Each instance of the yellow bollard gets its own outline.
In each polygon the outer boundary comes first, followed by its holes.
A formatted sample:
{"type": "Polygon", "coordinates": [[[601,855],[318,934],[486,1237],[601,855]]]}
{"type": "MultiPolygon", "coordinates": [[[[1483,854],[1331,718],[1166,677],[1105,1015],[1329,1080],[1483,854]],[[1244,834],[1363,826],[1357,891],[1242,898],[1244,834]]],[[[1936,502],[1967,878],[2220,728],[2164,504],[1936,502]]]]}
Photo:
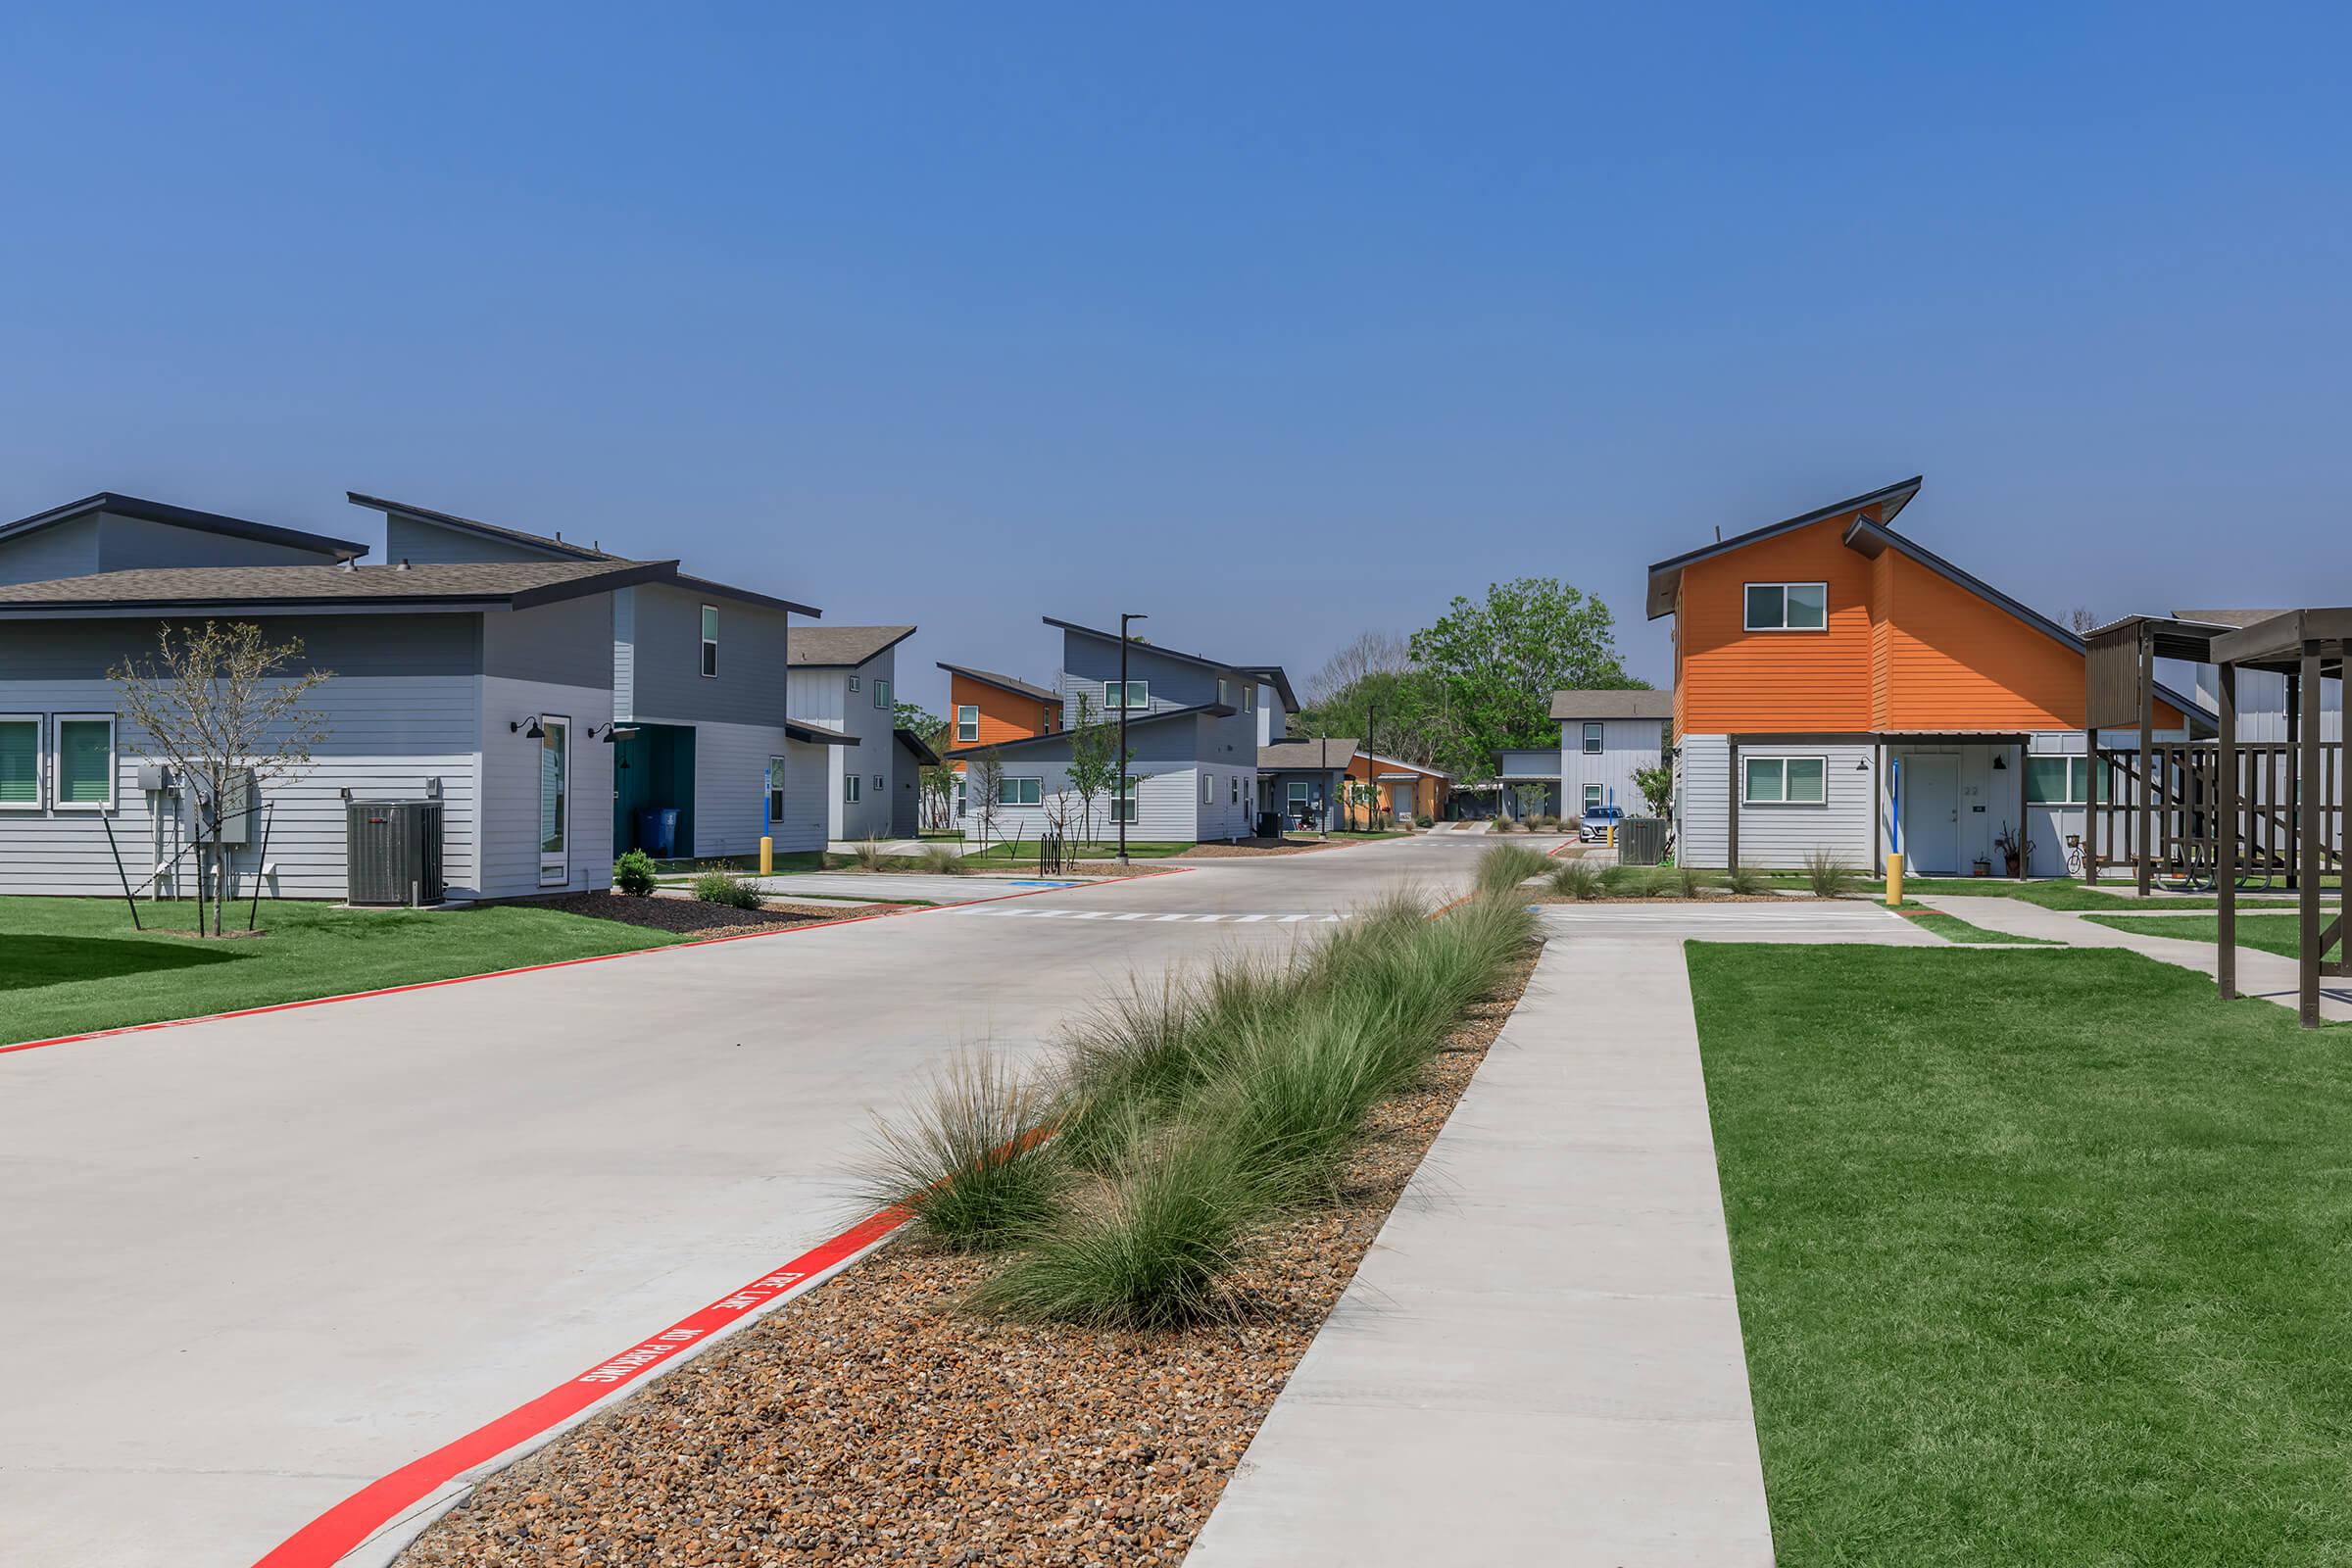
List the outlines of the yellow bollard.
{"type": "Polygon", "coordinates": [[[1900,906],[1902,900],[1903,856],[1900,852],[1886,854],[1886,902],[1889,906],[1900,906]]]}
{"type": "Polygon", "coordinates": [[[760,874],[764,876],[773,875],[773,840],[771,836],[763,836],[760,842],[760,874]]]}

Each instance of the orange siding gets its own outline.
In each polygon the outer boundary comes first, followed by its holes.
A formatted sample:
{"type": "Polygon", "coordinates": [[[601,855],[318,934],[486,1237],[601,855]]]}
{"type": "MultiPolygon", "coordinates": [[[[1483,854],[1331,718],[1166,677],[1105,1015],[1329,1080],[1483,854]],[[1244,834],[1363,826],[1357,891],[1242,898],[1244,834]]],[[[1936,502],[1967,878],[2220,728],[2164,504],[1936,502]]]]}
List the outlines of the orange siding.
{"type": "Polygon", "coordinates": [[[1888,727],[1891,705],[1889,649],[1892,641],[1892,622],[1895,611],[1895,596],[1893,574],[1894,552],[1887,551],[1872,562],[1872,687],[1871,702],[1872,727],[1879,730],[1888,727]]]}
{"type": "Polygon", "coordinates": [[[1060,708],[952,672],[950,721],[953,726],[957,709],[968,706],[978,709],[978,740],[958,741],[952,726],[950,746],[992,745],[1042,734],[1059,725],[1060,708]]]}
{"type": "Polygon", "coordinates": [[[1871,726],[1871,563],[1840,543],[1849,514],[1684,568],[1680,621],[1682,724],[1693,733],[1860,731],[1871,726]],[[1828,626],[1820,631],[1748,632],[1743,629],[1745,583],[1770,581],[1825,581],[1828,585],[1828,626]]]}
{"type": "Polygon", "coordinates": [[[1890,563],[1894,596],[1887,649],[1887,727],[1896,730],[2045,730],[2081,727],[2084,710],[2084,657],[2009,613],[2006,610],[1891,549],[1878,559],[1890,563]]]}

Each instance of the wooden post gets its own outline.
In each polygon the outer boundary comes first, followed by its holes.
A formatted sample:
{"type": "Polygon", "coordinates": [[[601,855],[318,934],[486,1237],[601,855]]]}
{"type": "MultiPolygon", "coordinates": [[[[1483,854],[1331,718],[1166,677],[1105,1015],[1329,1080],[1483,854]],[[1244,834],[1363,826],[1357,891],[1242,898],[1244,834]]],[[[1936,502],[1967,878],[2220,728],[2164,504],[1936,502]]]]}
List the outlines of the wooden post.
{"type": "Polygon", "coordinates": [[[1741,793],[1740,740],[1739,736],[1730,736],[1728,758],[1730,770],[1727,814],[1727,870],[1737,870],[1740,865],[1739,836],[1741,793]]]}
{"type": "Polygon", "coordinates": [[[2219,730],[2218,734],[2219,795],[2216,858],[2217,896],[2217,979],[2220,999],[2227,1001],[2236,998],[2235,929],[2237,863],[2236,848],[2239,796],[2236,779],[2236,731],[2237,725],[2236,665],[2224,662],[2218,670],[2219,730]]]}
{"type": "Polygon", "coordinates": [[[2290,826],[2285,836],[2287,843],[2285,886],[2290,889],[2300,889],[2300,858],[2303,847],[2296,826],[2294,785],[2300,760],[2300,675],[2289,672],[2285,678],[2285,733],[2287,748],[2284,766],[2286,790],[2279,800],[2289,815],[2290,826]]]}
{"type": "Polygon", "coordinates": [[[2098,770],[2099,760],[2096,729],[2086,726],[2084,732],[2086,767],[2083,828],[2082,839],[2084,883],[2094,884],[2098,881],[2096,824],[2099,816],[2098,804],[2101,782],[2098,770]]]}
{"type": "Polygon", "coordinates": [[[2151,892],[2152,872],[2151,847],[2154,771],[2152,755],[2154,709],[2153,686],[2153,636],[2145,623],[2139,629],[2138,682],[2139,708],[2136,854],[2137,858],[2136,890],[2143,898],[2151,892]]]}
{"type": "Polygon", "coordinates": [[[2299,693],[2299,743],[2295,772],[2298,800],[2297,823],[2299,883],[2298,956],[2300,1020],[2305,1027],[2316,1028],[2320,1023],[2320,962],[2322,871],[2321,841],[2322,775],[2320,644],[2307,639],[2301,643],[2299,693]]]}
{"type": "MultiPolygon", "coordinates": [[[[2018,742],[2016,841],[2018,848],[2018,862],[2017,879],[2022,881],[2030,878],[2030,846],[2027,828],[2029,739],[2022,736],[2018,742]]],[[[2054,821],[2060,819],[2054,811],[2054,821]]]]}

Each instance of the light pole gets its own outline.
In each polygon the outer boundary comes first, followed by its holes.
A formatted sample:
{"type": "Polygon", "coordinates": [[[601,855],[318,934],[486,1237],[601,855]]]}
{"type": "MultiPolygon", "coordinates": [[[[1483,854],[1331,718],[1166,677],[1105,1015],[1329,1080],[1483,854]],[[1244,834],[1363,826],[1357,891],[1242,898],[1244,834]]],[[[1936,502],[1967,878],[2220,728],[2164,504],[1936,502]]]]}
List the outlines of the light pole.
{"type": "Polygon", "coordinates": [[[1115,797],[1119,832],[1117,860],[1123,866],[1130,863],[1127,847],[1127,825],[1130,807],[1127,737],[1129,701],[1128,663],[1129,624],[1135,620],[1149,618],[1148,614],[1123,612],[1120,617],[1120,644],[1119,682],[1121,689],[1118,723],[1118,777],[1115,797]]]}
{"type": "Polygon", "coordinates": [[[1367,806],[1367,820],[1365,826],[1367,833],[1373,829],[1376,817],[1379,787],[1377,780],[1378,772],[1373,731],[1375,727],[1376,705],[1367,698],[1367,716],[1363,745],[1366,760],[1366,782],[1372,800],[1367,806]]]}

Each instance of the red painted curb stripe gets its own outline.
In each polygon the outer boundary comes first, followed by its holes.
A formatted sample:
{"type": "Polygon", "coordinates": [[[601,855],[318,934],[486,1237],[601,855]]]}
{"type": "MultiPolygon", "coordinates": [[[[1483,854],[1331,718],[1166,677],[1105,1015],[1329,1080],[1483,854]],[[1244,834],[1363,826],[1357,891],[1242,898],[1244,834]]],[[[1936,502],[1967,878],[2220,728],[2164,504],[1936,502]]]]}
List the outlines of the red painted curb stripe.
{"type": "Polygon", "coordinates": [[[880,919],[950,911],[988,903],[1072,891],[1175,874],[1192,868],[1173,867],[1121,878],[998,895],[953,905],[894,909],[881,913],[850,916],[772,931],[742,933],[476,973],[173,1019],[159,1020],[0,1046],[0,1054],[228,1019],[241,1018],[497,978],[761,938],[804,934],[880,919]]]}
{"type": "Polygon", "coordinates": [[[561,1385],[525,1404],[368,1485],[295,1533],[258,1561],[255,1568],[328,1568],[400,1515],[453,1479],[552,1429],[760,1308],[775,1305],[813,1287],[814,1278],[894,1233],[908,1217],[899,1209],[886,1209],[561,1385]]]}

